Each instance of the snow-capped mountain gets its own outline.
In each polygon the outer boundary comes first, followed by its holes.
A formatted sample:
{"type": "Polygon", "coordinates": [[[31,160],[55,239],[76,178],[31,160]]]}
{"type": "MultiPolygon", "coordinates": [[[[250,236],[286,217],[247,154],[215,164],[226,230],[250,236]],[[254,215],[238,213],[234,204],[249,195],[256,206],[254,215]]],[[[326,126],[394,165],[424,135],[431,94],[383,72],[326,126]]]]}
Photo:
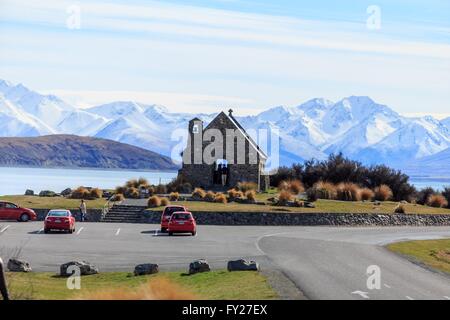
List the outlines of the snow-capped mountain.
{"type": "MultiPolygon", "coordinates": [[[[278,106],[252,116],[237,117],[242,126],[252,135],[260,129],[278,133],[280,138],[280,164],[285,165],[310,159],[324,159],[331,153],[341,152],[350,157],[368,163],[383,163],[401,168],[421,159],[431,159],[427,164],[433,161],[432,156],[450,148],[450,118],[440,121],[429,116],[420,118],[408,118],[400,115],[387,106],[376,103],[368,97],[351,96],[335,103],[324,99],[313,99],[295,107],[278,106]]],[[[18,137],[23,136],[37,136],[51,134],[72,134],[105,138],[137,146],[166,155],[171,155],[172,148],[181,142],[170,138],[177,129],[186,130],[188,121],[194,117],[204,120],[206,126],[216,114],[171,113],[163,106],[138,103],[131,101],[120,101],[93,107],[88,109],[79,109],[52,95],[42,95],[23,86],[0,80],[0,136],[18,137]]]]}

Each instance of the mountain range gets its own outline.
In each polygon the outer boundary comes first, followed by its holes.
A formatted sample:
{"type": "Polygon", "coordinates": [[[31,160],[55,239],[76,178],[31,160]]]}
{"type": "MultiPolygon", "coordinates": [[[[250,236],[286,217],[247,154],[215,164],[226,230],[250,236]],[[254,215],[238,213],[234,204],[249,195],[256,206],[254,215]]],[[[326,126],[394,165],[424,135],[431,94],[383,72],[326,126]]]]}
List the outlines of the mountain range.
{"type": "MultiPolygon", "coordinates": [[[[252,116],[235,117],[251,135],[252,129],[267,129],[280,134],[280,165],[286,165],[311,159],[325,159],[329,154],[341,152],[348,157],[361,161],[366,164],[384,164],[404,170],[416,170],[425,162],[431,173],[434,167],[450,175],[450,164],[446,157],[439,154],[450,154],[450,118],[438,120],[430,116],[412,118],[400,115],[388,106],[380,104],[365,96],[351,96],[335,102],[324,99],[314,99],[295,107],[277,106],[252,116]]],[[[147,104],[130,101],[118,101],[82,110],[53,95],[44,95],[29,89],[23,85],[0,80],[0,136],[9,137],[25,137],[58,134],[70,134],[108,139],[140,147],[169,157],[173,147],[180,142],[169,139],[174,129],[186,129],[189,120],[197,116],[207,124],[216,114],[172,113],[163,106],[147,104]]]]}

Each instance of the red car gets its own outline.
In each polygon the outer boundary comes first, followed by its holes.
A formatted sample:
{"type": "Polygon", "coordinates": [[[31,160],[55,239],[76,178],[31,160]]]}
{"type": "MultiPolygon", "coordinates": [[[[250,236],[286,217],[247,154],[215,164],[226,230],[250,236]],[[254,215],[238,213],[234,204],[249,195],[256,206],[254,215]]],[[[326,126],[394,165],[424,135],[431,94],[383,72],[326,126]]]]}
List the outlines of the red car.
{"type": "Polygon", "coordinates": [[[65,231],[71,233],[75,232],[75,219],[72,214],[69,210],[50,210],[47,215],[44,222],[44,233],[48,233],[52,230],[56,230],[65,231]]]}
{"type": "Polygon", "coordinates": [[[36,220],[37,216],[35,212],[31,209],[25,208],[23,208],[13,203],[1,201],[0,204],[0,220],[15,220],[23,222],[26,222],[32,220],[36,220]]]}
{"type": "Polygon", "coordinates": [[[168,232],[170,237],[175,233],[191,233],[194,237],[196,234],[196,222],[191,212],[174,212],[171,217],[168,226],[168,232]]]}
{"type": "Polygon", "coordinates": [[[181,206],[166,206],[162,214],[161,221],[161,232],[166,232],[168,227],[169,223],[171,217],[174,212],[185,212],[187,211],[185,207],[181,206]]]}

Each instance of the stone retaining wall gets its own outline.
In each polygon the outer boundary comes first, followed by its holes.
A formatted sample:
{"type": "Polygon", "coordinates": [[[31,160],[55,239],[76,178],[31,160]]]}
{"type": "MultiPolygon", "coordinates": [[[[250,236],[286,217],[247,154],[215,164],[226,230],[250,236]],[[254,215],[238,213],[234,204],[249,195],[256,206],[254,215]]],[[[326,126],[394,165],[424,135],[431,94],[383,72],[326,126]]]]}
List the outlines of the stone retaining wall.
{"type": "MultiPolygon", "coordinates": [[[[436,214],[425,214],[421,215],[411,214],[356,214],[334,213],[275,213],[271,212],[267,213],[254,212],[250,213],[216,212],[192,212],[198,224],[203,225],[276,225],[290,226],[292,225],[305,226],[403,226],[450,226],[450,215],[436,214]]],[[[161,215],[160,211],[144,211],[142,222],[145,223],[159,224],[161,215]]]]}
{"type": "MultiPolygon", "coordinates": [[[[87,209],[87,214],[86,221],[91,222],[99,222],[101,221],[102,213],[102,209],[87,209]]],[[[38,217],[37,218],[38,221],[43,221],[45,218],[47,214],[50,209],[33,209],[36,213],[38,217]]],[[[80,211],[78,209],[72,210],[71,211],[75,217],[77,221],[80,221],[80,211]]]]}

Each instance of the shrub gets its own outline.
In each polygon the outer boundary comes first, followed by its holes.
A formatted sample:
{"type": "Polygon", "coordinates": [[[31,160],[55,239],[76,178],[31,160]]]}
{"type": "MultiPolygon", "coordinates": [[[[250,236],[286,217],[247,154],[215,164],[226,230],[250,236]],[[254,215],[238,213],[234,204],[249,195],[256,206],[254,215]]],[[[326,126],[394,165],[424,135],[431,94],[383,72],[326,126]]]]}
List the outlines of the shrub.
{"type": "Polygon", "coordinates": [[[130,187],[128,188],[127,188],[124,195],[128,198],[136,199],[140,198],[140,193],[138,189],[134,187],[130,187]]]}
{"type": "Polygon", "coordinates": [[[76,199],[86,199],[90,198],[90,192],[87,188],[83,187],[79,187],[73,191],[71,195],[71,198],[76,199]]]}
{"type": "Polygon", "coordinates": [[[244,193],[250,190],[257,190],[257,184],[253,182],[239,182],[236,188],[244,193]]]}
{"type": "Polygon", "coordinates": [[[120,194],[124,194],[126,191],[126,187],[121,186],[117,186],[115,189],[115,193],[120,194]]]}
{"type": "Polygon", "coordinates": [[[429,187],[428,187],[419,191],[416,198],[416,202],[421,205],[426,205],[428,200],[430,197],[431,196],[437,193],[433,188],[429,187]]]}
{"type": "Polygon", "coordinates": [[[148,186],[147,189],[150,195],[154,195],[155,194],[155,190],[154,186],[148,186]]]}
{"type": "Polygon", "coordinates": [[[227,202],[227,198],[224,193],[219,193],[215,195],[214,202],[226,204],[227,202]]]}
{"type": "Polygon", "coordinates": [[[394,213],[401,214],[407,213],[406,212],[406,208],[404,204],[400,204],[394,209],[394,213]]]}
{"type": "Polygon", "coordinates": [[[360,196],[362,201],[370,201],[374,199],[375,195],[375,194],[371,189],[367,188],[362,188],[360,191],[360,196]]]}
{"type": "Polygon", "coordinates": [[[429,196],[429,197],[426,204],[431,207],[439,208],[443,208],[448,206],[448,203],[445,197],[441,194],[436,194],[429,196]]]}
{"type": "Polygon", "coordinates": [[[209,201],[213,202],[215,198],[215,193],[212,191],[208,191],[205,195],[204,199],[207,201],[209,201]]]}
{"type": "Polygon", "coordinates": [[[110,200],[116,202],[120,202],[125,200],[125,198],[123,194],[117,193],[119,194],[114,194],[111,198],[110,200]]]}
{"type": "Polygon", "coordinates": [[[195,189],[192,194],[192,197],[202,199],[204,199],[206,195],[206,193],[203,189],[199,188],[195,188],[195,189]]]}
{"type": "Polygon", "coordinates": [[[375,194],[375,200],[382,201],[387,201],[393,198],[393,193],[390,187],[386,185],[380,185],[379,187],[375,188],[374,192],[375,194]]]}
{"type": "Polygon", "coordinates": [[[176,192],[188,194],[188,193],[192,193],[192,185],[188,182],[186,181],[182,175],[178,175],[177,178],[173,179],[168,185],[167,183],[167,191],[170,192],[176,192]]]}
{"type": "Polygon", "coordinates": [[[284,191],[289,190],[289,185],[287,181],[284,180],[280,182],[278,186],[278,191],[284,191]]]}
{"type": "Polygon", "coordinates": [[[160,207],[161,205],[161,198],[160,198],[157,196],[153,196],[148,199],[148,207],[154,208],[155,207],[160,207]]]}
{"type": "Polygon", "coordinates": [[[309,202],[314,202],[318,200],[318,195],[315,188],[308,188],[306,192],[307,198],[309,202]]]}
{"type": "Polygon", "coordinates": [[[171,192],[169,196],[170,201],[178,201],[180,196],[178,192],[171,192]]]}
{"type": "Polygon", "coordinates": [[[447,207],[450,208],[450,187],[445,187],[443,193],[442,191],[442,195],[446,198],[448,204],[447,207]]]}
{"type": "Polygon", "coordinates": [[[343,201],[360,201],[361,199],[359,186],[353,183],[341,183],[336,187],[337,191],[337,199],[343,201]]]}
{"type": "Polygon", "coordinates": [[[128,180],[125,184],[125,187],[128,188],[138,188],[140,184],[137,179],[132,179],[128,180]]]}
{"type": "Polygon", "coordinates": [[[161,201],[161,206],[166,206],[170,205],[170,202],[168,198],[164,197],[162,197],[160,203],[161,201]]]}
{"type": "Polygon", "coordinates": [[[91,188],[90,194],[90,198],[92,198],[97,199],[102,198],[103,194],[103,191],[98,188],[93,188],[92,190],[91,188]]]}
{"type": "Polygon", "coordinates": [[[137,180],[137,184],[139,185],[148,186],[149,184],[148,180],[145,178],[141,177],[137,180]]]}
{"type": "Polygon", "coordinates": [[[322,199],[335,200],[337,197],[337,192],[336,187],[333,183],[319,181],[319,182],[315,184],[312,188],[311,192],[315,192],[316,194],[316,199],[322,199]]]}
{"type": "Polygon", "coordinates": [[[246,199],[250,201],[256,201],[256,194],[255,190],[248,190],[245,194],[246,199]]]}
{"type": "Polygon", "coordinates": [[[288,181],[281,181],[279,185],[278,186],[278,190],[281,191],[289,191],[293,194],[297,195],[302,192],[304,192],[304,187],[300,180],[290,180],[288,181]]]}
{"type": "Polygon", "coordinates": [[[155,187],[155,193],[160,194],[167,194],[168,190],[167,191],[167,186],[162,184],[160,184],[155,187]]]}
{"type": "Polygon", "coordinates": [[[281,204],[285,204],[289,201],[291,201],[294,197],[290,191],[284,190],[280,192],[278,197],[280,205],[281,204]]]}

